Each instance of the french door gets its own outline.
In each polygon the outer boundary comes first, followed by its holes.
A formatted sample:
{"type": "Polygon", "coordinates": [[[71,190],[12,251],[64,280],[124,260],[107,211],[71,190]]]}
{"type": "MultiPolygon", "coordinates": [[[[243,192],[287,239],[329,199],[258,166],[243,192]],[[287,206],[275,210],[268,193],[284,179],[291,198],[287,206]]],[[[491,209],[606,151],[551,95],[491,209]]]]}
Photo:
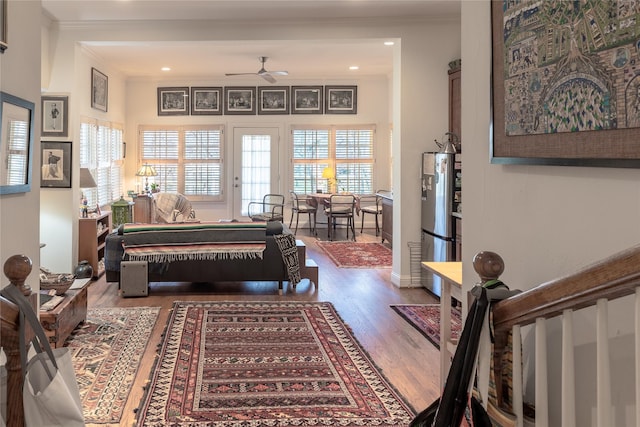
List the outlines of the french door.
{"type": "Polygon", "coordinates": [[[264,195],[270,193],[279,193],[279,128],[257,128],[237,127],[233,131],[233,218],[244,219],[248,216],[247,206],[251,201],[262,201],[264,195]]]}

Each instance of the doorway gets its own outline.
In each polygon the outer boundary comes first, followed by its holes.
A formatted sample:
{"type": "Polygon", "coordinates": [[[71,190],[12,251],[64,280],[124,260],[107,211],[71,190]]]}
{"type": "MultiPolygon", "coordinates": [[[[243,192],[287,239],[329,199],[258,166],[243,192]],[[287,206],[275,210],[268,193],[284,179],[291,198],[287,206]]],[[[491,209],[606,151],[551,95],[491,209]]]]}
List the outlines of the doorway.
{"type": "Polygon", "coordinates": [[[262,201],[264,195],[270,193],[279,193],[279,128],[247,128],[239,127],[233,129],[233,218],[245,220],[248,215],[248,203],[254,201],[262,201]]]}

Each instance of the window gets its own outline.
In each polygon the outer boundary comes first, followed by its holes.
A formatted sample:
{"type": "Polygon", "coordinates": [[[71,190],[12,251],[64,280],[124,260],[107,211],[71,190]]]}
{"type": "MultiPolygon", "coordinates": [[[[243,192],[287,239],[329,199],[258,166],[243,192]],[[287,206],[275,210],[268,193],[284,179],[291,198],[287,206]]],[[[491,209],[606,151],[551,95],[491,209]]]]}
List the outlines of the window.
{"type": "Polygon", "coordinates": [[[160,186],[161,191],[170,192],[177,192],[183,194],[192,201],[202,200],[213,201],[222,200],[222,171],[223,159],[222,146],[223,126],[192,126],[162,127],[140,126],[140,133],[139,152],[140,166],[145,163],[152,165],[155,169],[158,175],[150,179],[160,186]]]}
{"type": "Polygon", "coordinates": [[[124,172],[123,157],[123,129],[122,125],[97,121],[92,119],[82,118],[80,128],[80,167],[88,168],[96,181],[97,187],[90,189],[81,189],[88,201],[88,206],[104,206],[120,198],[123,193],[124,172]]]}
{"type": "Polygon", "coordinates": [[[335,187],[337,191],[345,191],[355,193],[373,193],[373,169],[374,165],[373,146],[374,126],[330,126],[328,127],[297,127],[292,130],[293,144],[293,190],[297,193],[306,193],[315,192],[318,188],[327,193],[331,186],[328,179],[322,177],[324,169],[328,167],[333,170],[335,178],[335,187]]]}

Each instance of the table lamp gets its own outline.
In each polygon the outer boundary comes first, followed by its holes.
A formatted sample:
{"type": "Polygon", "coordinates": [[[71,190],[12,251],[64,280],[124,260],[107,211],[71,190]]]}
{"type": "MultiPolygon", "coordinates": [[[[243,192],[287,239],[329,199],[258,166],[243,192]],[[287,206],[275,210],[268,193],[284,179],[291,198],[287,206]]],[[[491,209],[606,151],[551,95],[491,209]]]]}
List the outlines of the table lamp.
{"type": "Polygon", "coordinates": [[[151,175],[152,177],[157,176],[157,172],[155,171],[154,167],[148,164],[143,164],[141,168],[137,171],[136,176],[141,176],[145,177],[145,193],[149,194],[149,184],[148,179],[151,175]]]}
{"type": "MultiPolygon", "coordinates": [[[[80,168],[80,189],[94,188],[98,187],[91,173],[88,168],[80,168]]],[[[88,209],[87,200],[83,191],[81,194],[81,214],[84,219],[88,216],[88,209]]]]}
{"type": "Polygon", "coordinates": [[[330,193],[332,192],[332,181],[335,180],[335,175],[334,170],[330,167],[325,167],[322,173],[322,178],[327,179],[327,185],[329,194],[330,193]]]}

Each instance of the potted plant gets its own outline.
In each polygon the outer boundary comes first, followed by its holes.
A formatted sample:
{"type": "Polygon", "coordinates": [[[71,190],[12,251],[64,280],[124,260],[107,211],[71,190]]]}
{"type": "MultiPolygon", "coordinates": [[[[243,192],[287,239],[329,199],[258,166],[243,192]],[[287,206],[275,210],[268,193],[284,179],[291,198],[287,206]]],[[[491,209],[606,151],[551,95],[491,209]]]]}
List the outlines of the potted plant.
{"type": "Polygon", "coordinates": [[[160,185],[156,183],[152,183],[150,186],[151,188],[151,192],[154,193],[158,193],[160,190],[160,185]]]}

